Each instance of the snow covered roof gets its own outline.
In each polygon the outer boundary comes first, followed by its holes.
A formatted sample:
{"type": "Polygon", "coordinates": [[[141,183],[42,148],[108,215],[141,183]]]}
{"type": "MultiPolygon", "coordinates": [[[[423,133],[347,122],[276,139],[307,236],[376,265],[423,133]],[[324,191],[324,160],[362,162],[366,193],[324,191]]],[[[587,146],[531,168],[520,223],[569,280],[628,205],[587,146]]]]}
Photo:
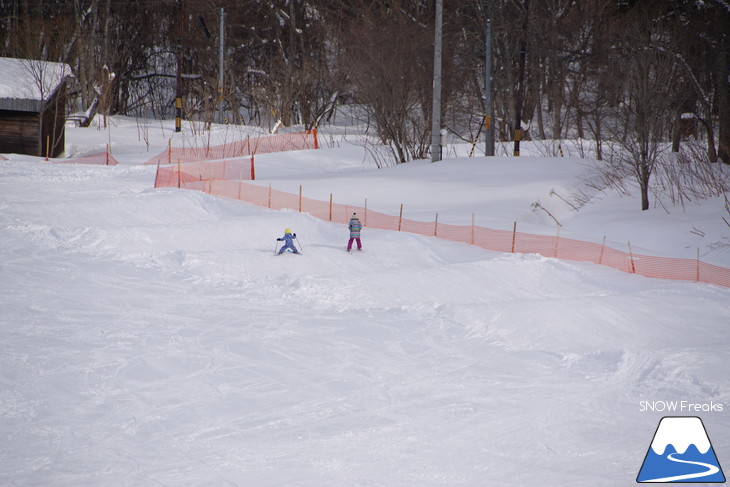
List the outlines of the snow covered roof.
{"type": "Polygon", "coordinates": [[[8,58],[0,58],[0,110],[11,110],[40,112],[42,107],[42,103],[49,98],[66,78],[72,76],[70,68],[67,64],[35,60],[8,58]]]}

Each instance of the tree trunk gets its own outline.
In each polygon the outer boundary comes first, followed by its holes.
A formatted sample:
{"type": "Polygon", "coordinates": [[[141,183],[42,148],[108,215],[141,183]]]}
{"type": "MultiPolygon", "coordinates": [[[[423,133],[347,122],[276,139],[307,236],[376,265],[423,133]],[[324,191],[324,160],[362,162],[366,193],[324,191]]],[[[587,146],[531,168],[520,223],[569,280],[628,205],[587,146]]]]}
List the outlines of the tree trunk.
{"type": "Polygon", "coordinates": [[[537,116],[538,132],[540,139],[545,140],[546,138],[544,127],[543,119],[542,100],[541,102],[542,94],[538,93],[539,100],[538,106],[540,107],[537,111],[537,116]]]}
{"type": "Polygon", "coordinates": [[[576,119],[577,131],[577,135],[579,139],[583,139],[585,138],[585,134],[583,126],[583,112],[579,109],[577,107],[576,112],[576,119]]]}
{"type": "Polygon", "coordinates": [[[728,79],[730,75],[730,69],[728,65],[730,62],[730,44],[725,36],[720,44],[717,68],[717,97],[719,121],[718,154],[720,160],[724,163],[730,165],[730,83],[728,79]]]}
{"type": "Polygon", "coordinates": [[[555,96],[553,96],[553,131],[552,138],[555,140],[560,140],[562,137],[562,98],[558,92],[563,87],[557,87],[555,90],[555,96]]]}
{"type": "Polygon", "coordinates": [[[640,173],[641,207],[642,211],[645,211],[649,209],[649,182],[651,174],[649,166],[648,158],[646,154],[641,155],[642,160],[641,162],[640,173]]]}
{"type": "Polygon", "coordinates": [[[706,126],[708,158],[709,161],[715,163],[718,161],[718,154],[716,149],[715,142],[714,134],[711,123],[711,118],[709,122],[704,125],[706,126]]]}
{"type": "Polygon", "coordinates": [[[677,111],[674,118],[674,124],[672,134],[672,152],[678,153],[680,149],[681,133],[681,121],[682,119],[680,111],[677,111]]]}

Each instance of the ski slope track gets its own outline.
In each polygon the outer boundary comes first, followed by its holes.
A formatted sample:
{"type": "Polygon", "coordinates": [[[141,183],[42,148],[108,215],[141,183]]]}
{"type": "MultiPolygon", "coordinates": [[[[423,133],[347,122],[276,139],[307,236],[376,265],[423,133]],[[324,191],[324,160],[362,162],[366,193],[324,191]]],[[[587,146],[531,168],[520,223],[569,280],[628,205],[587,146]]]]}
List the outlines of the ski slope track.
{"type": "Polygon", "coordinates": [[[14,156],[0,165],[0,486],[488,486],[607,486],[632,485],[661,412],[639,412],[641,400],[684,399],[725,404],[725,412],[703,415],[721,464],[730,464],[730,347],[730,290],[710,285],[642,278],[599,266],[518,254],[503,254],[427,237],[364,228],[364,253],[345,253],[347,227],[291,211],[278,212],[191,191],[152,189],[155,167],[126,163],[114,167],[55,165],[14,156]],[[304,256],[273,255],[276,239],[287,226],[297,233],[304,256]]]}

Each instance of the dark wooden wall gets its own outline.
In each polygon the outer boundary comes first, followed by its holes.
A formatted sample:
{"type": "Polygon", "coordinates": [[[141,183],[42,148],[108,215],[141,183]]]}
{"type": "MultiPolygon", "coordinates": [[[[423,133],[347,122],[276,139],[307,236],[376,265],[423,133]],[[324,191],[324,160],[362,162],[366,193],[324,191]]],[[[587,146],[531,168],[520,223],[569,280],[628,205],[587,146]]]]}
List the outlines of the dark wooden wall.
{"type": "Polygon", "coordinates": [[[32,112],[8,111],[0,111],[0,153],[15,153],[33,155],[37,156],[41,155],[41,147],[39,144],[41,138],[40,129],[40,114],[32,112]]]}
{"type": "Polygon", "coordinates": [[[44,113],[0,110],[0,153],[17,153],[45,157],[47,153],[51,157],[56,157],[65,151],[65,88],[58,89],[46,104],[44,113]]]}

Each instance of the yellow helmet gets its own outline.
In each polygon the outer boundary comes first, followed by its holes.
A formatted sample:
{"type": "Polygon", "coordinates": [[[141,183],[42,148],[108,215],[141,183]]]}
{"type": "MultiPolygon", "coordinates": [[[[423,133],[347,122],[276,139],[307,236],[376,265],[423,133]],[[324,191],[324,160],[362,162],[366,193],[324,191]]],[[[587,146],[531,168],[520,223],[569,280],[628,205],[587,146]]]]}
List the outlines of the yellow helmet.
{"type": "Polygon", "coordinates": [[[285,234],[289,234],[292,233],[291,229],[287,228],[286,230],[285,228],[285,234]]]}

